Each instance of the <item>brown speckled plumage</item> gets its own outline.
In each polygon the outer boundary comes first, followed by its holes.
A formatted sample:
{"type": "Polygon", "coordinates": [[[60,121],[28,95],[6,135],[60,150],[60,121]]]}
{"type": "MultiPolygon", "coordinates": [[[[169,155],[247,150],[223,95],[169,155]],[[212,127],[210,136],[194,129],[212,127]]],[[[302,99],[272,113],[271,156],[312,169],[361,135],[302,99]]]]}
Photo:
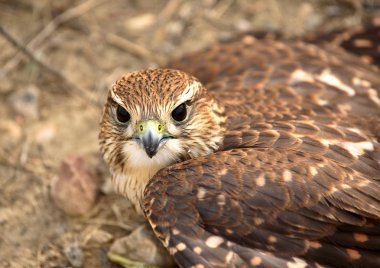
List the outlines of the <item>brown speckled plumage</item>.
{"type": "Polygon", "coordinates": [[[380,73],[372,66],[368,66],[357,58],[336,47],[319,48],[314,45],[301,42],[281,42],[273,40],[258,40],[251,36],[244,36],[239,39],[214,45],[171,62],[168,66],[188,73],[201,80],[203,87],[193,77],[181,72],[165,69],[143,71],[128,75],[116,83],[106,105],[100,137],[103,152],[114,173],[127,173],[133,152],[127,158],[121,146],[130,134],[115,123],[112,114],[112,104],[117,97],[133,117],[166,117],[166,124],[170,125],[170,112],[177,106],[183,90],[195,81],[197,88],[191,98],[189,119],[179,129],[176,137],[178,149],[183,143],[186,148],[177,151],[179,156],[166,163],[146,178],[136,191],[144,191],[136,202],[136,207],[140,204],[155,233],[182,267],[380,267],[380,73]],[[129,77],[144,77],[139,82],[129,77]],[[161,86],[164,80],[170,81],[167,85],[161,86]],[[190,154],[199,147],[198,154],[190,154]],[[212,146],[205,149],[209,140],[212,146]],[[136,106],[140,112],[133,112],[136,106]]]}

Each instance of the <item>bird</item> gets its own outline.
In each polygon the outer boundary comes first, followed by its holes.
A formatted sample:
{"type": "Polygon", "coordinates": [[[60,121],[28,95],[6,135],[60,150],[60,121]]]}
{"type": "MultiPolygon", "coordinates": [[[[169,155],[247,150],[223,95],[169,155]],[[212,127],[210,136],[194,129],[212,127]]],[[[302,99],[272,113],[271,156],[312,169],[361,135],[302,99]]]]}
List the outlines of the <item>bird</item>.
{"type": "Polygon", "coordinates": [[[380,76],[379,69],[340,47],[316,44],[295,40],[287,41],[259,38],[249,34],[224,42],[220,42],[172,61],[162,68],[140,70],[127,73],[114,83],[109,92],[101,118],[99,140],[101,151],[110,168],[115,189],[129,199],[139,213],[145,216],[155,234],[180,267],[208,268],[219,267],[380,267],[380,76]]]}

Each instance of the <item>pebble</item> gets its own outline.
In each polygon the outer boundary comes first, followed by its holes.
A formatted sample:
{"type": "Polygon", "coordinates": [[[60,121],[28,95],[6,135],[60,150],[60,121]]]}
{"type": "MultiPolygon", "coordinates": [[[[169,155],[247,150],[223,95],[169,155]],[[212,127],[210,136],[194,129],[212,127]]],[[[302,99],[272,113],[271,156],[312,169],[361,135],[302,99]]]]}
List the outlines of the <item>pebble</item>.
{"type": "Polygon", "coordinates": [[[156,21],[157,20],[155,15],[151,13],[146,13],[127,19],[125,22],[125,26],[128,30],[133,31],[141,31],[146,29],[152,26],[156,21]]]}
{"type": "Polygon", "coordinates": [[[236,30],[242,32],[246,32],[250,30],[251,30],[251,25],[250,21],[249,21],[245,19],[240,19],[236,21],[235,26],[236,30]]]}
{"type": "Polygon", "coordinates": [[[47,124],[42,126],[35,132],[34,137],[34,139],[36,143],[41,145],[50,142],[56,135],[56,133],[57,131],[55,126],[51,124],[47,124]]]}
{"type": "Polygon", "coordinates": [[[80,267],[83,265],[84,259],[84,254],[82,249],[78,243],[74,242],[73,243],[69,243],[64,249],[64,253],[67,259],[73,267],[80,267]]]}
{"type": "Polygon", "coordinates": [[[125,237],[115,240],[110,249],[110,252],[123,256],[125,258],[141,262],[152,265],[163,267],[174,267],[174,261],[167,251],[156,237],[150,227],[146,225],[142,225],[136,229],[129,235],[125,237]]]}
{"type": "Polygon", "coordinates": [[[89,168],[83,158],[78,156],[70,156],[63,160],[61,166],[55,179],[53,180],[50,192],[53,200],[57,207],[64,211],[67,214],[71,216],[81,216],[86,214],[91,209],[95,202],[97,195],[99,186],[98,185],[98,179],[93,172],[90,172],[89,168]]]}
{"type": "Polygon", "coordinates": [[[40,91],[37,87],[33,85],[29,85],[27,88],[16,91],[9,97],[9,99],[11,106],[17,114],[27,118],[32,118],[34,119],[38,117],[39,111],[39,99],[40,91]]]}
{"type": "MultiPolygon", "coordinates": [[[[20,126],[17,122],[9,120],[4,119],[0,121],[0,133],[2,133],[4,139],[6,137],[8,143],[11,141],[15,142],[19,141],[22,136],[22,130],[20,126]]],[[[1,141],[1,137],[0,139],[1,141]]]]}
{"type": "Polygon", "coordinates": [[[91,235],[89,242],[97,244],[103,244],[107,243],[113,239],[113,235],[103,230],[99,229],[96,229],[91,235]]]}

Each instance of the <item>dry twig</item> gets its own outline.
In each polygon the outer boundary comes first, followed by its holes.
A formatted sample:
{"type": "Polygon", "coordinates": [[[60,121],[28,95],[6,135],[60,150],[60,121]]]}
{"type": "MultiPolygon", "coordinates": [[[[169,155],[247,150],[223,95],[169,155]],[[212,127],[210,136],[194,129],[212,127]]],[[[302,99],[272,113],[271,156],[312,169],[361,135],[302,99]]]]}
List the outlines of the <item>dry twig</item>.
{"type": "Polygon", "coordinates": [[[153,54],[153,53],[139,45],[128,40],[115,34],[111,33],[107,33],[106,36],[106,41],[110,44],[126,51],[129,53],[144,59],[151,62],[161,65],[164,63],[163,59],[158,56],[153,54]]]}
{"type": "Polygon", "coordinates": [[[10,43],[33,61],[36,63],[55,77],[56,77],[66,84],[68,87],[73,89],[81,93],[87,98],[90,100],[94,99],[93,98],[88,91],[80,87],[71,81],[55,68],[42,60],[36,57],[31,50],[24,46],[18,41],[1,26],[0,27],[0,34],[5,37],[5,39],[9,41],[10,43]]]}
{"type": "Polygon", "coordinates": [[[179,0],[171,0],[167,2],[167,3],[160,13],[159,13],[157,17],[158,19],[157,24],[158,26],[156,31],[152,34],[153,38],[152,39],[154,43],[161,43],[167,36],[167,27],[163,27],[167,22],[171,21],[173,16],[177,13],[183,3],[183,1],[179,0]]]}
{"type": "MultiPolygon", "coordinates": [[[[64,23],[82,15],[87,12],[91,9],[105,2],[105,0],[88,0],[74,7],[67,10],[56,17],[47,24],[29,43],[24,46],[26,51],[33,51],[55,31],[58,27],[64,23]]],[[[22,51],[20,51],[8,62],[4,65],[0,74],[0,78],[3,77],[13,69],[18,66],[22,58],[22,54],[26,54],[22,51]]]]}
{"type": "Polygon", "coordinates": [[[113,226],[118,227],[127,231],[130,231],[136,228],[136,226],[129,225],[121,222],[109,220],[103,219],[89,219],[91,220],[87,220],[86,223],[91,224],[104,225],[109,226],[113,226]]]}

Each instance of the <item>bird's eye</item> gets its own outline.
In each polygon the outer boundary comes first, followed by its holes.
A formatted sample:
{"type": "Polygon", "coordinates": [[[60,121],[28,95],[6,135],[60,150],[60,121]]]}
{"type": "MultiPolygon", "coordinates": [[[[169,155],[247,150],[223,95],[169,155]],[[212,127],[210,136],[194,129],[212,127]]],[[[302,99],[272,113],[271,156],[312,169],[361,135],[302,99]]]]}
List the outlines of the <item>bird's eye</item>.
{"type": "Polygon", "coordinates": [[[179,122],[183,121],[186,117],[187,115],[187,111],[186,104],[184,103],[182,103],[173,110],[171,114],[172,118],[176,121],[179,122]]]}
{"type": "Polygon", "coordinates": [[[130,115],[127,110],[122,107],[123,106],[118,105],[117,110],[116,108],[116,112],[117,120],[122,123],[127,123],[130,119],[130,115]]]}

